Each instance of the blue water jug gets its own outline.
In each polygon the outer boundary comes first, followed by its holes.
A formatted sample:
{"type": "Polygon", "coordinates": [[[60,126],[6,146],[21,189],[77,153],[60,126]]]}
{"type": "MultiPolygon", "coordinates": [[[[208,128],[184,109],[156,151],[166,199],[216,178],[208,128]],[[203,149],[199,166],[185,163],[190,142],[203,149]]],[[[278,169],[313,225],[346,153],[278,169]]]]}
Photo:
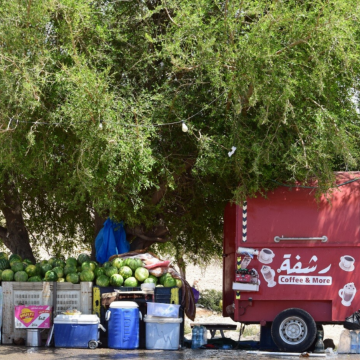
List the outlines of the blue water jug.
{"type": "Polygon", "coordinates": [[[110,304],[110,307],[106,314],[105,318],[108,323],[108,347],[115,349],[137,349],[139,346],[139,320],[141,317],[141,313],[138,308],[138,304],[134,302],[124,301],[115,301],[110,304]]]}

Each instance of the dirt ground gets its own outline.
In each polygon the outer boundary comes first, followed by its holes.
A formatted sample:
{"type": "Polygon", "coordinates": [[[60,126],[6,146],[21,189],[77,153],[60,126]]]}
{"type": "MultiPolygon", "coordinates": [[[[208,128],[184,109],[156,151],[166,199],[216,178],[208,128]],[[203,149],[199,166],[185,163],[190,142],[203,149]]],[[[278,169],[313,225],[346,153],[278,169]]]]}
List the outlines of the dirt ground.
{"type": "MultiPolygon", "coordinates": [[[[187,266],[186,275],[188,283],[197,288],[200,292],[208,289],[212,289],[222,291],[222,260],[212,261],[212,263],[206,267],[202,267],[191,265],[187,266]]],[[[237,331],[226,331],[225,336],[235,340],[239,340],[239,331],[240,325],[228,317],[224,318],[221,314],[214,313],[205,309],[198,308],[196,317],[194,322],[219,323],[226,323],[237,324],[237,331]]],[[[343,329],[343,326],[337,325],[326,325],[324,328],[324,339],[332,339],[337,347],[339,341],[340,335],[343,329]]],[[[245,336],[241,336],[241,340],[259,340],[260,334],[260,327],[257,325],[248,325],[245,329],[245,336]]],[[[193,322],[187,318],[185,320],[185,328],[190,329],[190,322],[193,322]]],[[[191,334],[186,334],[185,338],[191,338],[191,334]]],[[[220,337],[219,331],[215,337],[220,337]]]]}

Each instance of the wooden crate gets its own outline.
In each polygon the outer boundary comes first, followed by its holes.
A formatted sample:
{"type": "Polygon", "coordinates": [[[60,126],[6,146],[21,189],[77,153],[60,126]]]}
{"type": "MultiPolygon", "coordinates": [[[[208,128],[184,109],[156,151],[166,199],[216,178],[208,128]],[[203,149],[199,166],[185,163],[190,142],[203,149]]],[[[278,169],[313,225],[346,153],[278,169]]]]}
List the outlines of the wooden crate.
{"type": "MultiPolygon", "coordinates": [[[[14,307],[17,305],[48,305],[53,306],[53,282],[2,282],[3,296],[3,313],[2,322],[3,326],[2,337],[2,344],[12,344],[17,339],[21,338],[26,339],[26,329],[16,329],[14,326],[14,307]]],[[[66,283],[57,283],[57,299],[56,314],[71,308],[77,309],[83,314],[92,314],[92,282],[82,282],[79,284],[66,283]]],[[[46,331],[44,331],[44,338],[46,335],[46,331]]]]}

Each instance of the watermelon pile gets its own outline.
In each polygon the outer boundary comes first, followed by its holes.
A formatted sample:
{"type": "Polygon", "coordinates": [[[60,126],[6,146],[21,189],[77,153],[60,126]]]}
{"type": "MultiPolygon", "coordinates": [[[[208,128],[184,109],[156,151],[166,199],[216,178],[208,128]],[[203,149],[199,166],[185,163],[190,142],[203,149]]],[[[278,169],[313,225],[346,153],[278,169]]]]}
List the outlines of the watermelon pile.
{"type": "Polygon", "coordinates": [[[112,286],[113,287],[138,287],[143,283],[153,283],[157,286],[172,287],[182,287],[182,280],[175,279],[168,272],[158,277],[151,275],[142,260],[135,258],[116,258],[110,262],[105,262],[102,266],[96,262],[91,260],[87,254],[80,254],[77,259],[74,257],[70,257],[66,260],[61,258],[52,258],[48,260],[43,260],[33,265],[30,260],[22,259],[18,254],[12,254],[9,258],[6,253],[0,251],[0,281],[35,282],[69,282],[75,284],[82,282],[94,282],[97,286],[104,287],[112,286]]]}

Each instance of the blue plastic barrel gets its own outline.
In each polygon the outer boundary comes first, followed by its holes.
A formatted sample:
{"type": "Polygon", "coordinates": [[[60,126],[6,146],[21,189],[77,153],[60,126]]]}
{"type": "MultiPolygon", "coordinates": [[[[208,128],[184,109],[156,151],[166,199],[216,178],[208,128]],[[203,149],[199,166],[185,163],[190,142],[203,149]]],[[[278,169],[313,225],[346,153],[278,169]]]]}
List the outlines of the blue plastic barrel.
{"type": "Polygon", "coordinates": [[[110,304],[110,307],[106,314],[106,319],[108,322],[108,347],[115,349],[137,349],[139,346],[139,317],[142,315],[139,311],[137,303],[126,301],[115,301],[110,304]]]}

